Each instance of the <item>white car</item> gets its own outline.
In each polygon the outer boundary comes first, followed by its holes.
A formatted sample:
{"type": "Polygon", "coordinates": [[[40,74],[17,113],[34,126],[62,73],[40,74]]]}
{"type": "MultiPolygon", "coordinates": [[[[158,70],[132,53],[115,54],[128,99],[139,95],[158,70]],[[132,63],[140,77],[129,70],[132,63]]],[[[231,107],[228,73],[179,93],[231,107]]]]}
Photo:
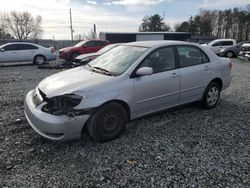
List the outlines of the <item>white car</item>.
{"type": "Polygon", "coordinates": [[[200,46],[206,47],[208,48],[216,54],[219,54],[221,51],[223,49],[235,46],[236,45],[236,41],[233,39],[217,39],[215,40],[214,40],[207,44],[203,44],[200,46]]]}
{"type": "Polygon", "coordinates": [[[250,44],[243,44],[240,52],[238,57],[241,59],[245,60],[249,60],[250,62],[250,44]]]}
{"type": "Polygon", "coordinates": [[[186,42],[170,41],[144,41],[124,44],[110,50],[83,66],[58,73],[47,78],[40,82],[36,88],[27,94],[24,107],[26,118],[33,129],[39,134],[46,138],[53,140],[69,140],[80,138],[85,127],[93,139],[101,142],[111,140],[119,136],[125,128],[128,121],[135,119],[172,107],[196,101],[201,101],[202,107],[209,109],[216,107],[220,97],[220,92],[228,87],[231,81],[231,72],[232,64],[228,58],[221,58],[217,56],[211,51],[196,44],[186,42]]]}
{"type": "Polygon", "coordinates": [[[43,64],[47,61],[55,60],[57,56],[56,55],[54,48],[46,48],[37,44],[20,42],[16,42],[14,43],[8,43],[1,46],[0,47],[0,65],[10,64],[11,63],[13,64],[17,62],[28,62],[32,61],[35,64],[43,64]]]}

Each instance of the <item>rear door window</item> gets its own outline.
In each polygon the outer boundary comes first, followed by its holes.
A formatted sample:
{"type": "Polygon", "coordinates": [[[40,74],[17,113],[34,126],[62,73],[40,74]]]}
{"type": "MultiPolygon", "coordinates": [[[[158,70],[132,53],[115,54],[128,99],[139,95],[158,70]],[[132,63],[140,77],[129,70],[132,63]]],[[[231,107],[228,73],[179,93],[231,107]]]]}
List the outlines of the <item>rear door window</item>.
{"type": "Polygon", "coordinates": [[[17,44],[17,49],[20,50],[32,50],[37,49],[39,48],[33,45],[27,44],[17,44]]]}
{"type": "Polygon", "coordinates": [[[183,67],[187,67],[201,64],[210,62],[209,61],[209,59],[207,55],[200,49],[196,47],[190,46],[178,46],[177,48],[179,56],[180,61],[180,65],[183,69],[183,67]]]}
{"type": "Polygon", "coordinates": [[[233,41],[221,41],[221,45],[224,46],[228,46],[233,45],[233,41]]]}
{"type": "Polygon", "coordinates": [[[94,46],[105,46],[107,44],[103,41],[94,41],[94,46]]]}

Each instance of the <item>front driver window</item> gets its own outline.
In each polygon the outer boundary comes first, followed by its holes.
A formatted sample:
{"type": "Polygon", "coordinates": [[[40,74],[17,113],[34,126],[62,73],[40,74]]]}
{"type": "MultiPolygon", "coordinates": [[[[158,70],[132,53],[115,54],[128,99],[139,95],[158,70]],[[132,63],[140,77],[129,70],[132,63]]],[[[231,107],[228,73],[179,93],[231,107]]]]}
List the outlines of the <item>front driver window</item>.
{"type": "Polygon", "coordinates": [[[212,45],[213,47],[218,46],[222,45],[221,44],[220,42],[217,42],[212,45]]]}
{"type": "Polygon", "coordinates": [[[166,48],[161,48],[156,50],[151,53],[145,58],[140,66],[141,67],[150,67],[153,69],[153,73],[156,73],[170,70],[175,69],[175,60],[174,51],[173,47],[164,47],[166,48]]]}
{"type": "Polygon", "coordinates": [[[10,44],[12,45],[8,45],[4,47],[4,50],[7,51],[12,51],[17,50],[17,48],[15,44],[10,44]]]}

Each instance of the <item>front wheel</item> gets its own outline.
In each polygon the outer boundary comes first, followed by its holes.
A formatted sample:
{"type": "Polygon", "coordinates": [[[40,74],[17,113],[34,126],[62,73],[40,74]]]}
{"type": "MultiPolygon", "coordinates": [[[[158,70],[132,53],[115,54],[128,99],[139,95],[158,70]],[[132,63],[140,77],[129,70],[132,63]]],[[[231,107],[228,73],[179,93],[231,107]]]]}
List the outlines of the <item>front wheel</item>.
{"type": "Polygon", "coordinates": [[[46,60],[46,58],[42,55],[38,55],[36,56],[35,56],[34,60],[34,64],[40,65],[45,64],[46,60]]]}
{"type": "Polygon", "coordinates": [[[70,57],[70,60],[73,61],[75,60],[78,55],[79,57],[79,53],[72,53],[70,57]]]}
{"type": "Polygon", "coordinates": [[[220,98],[220,93],[221,89],[218,83],[214,82],[213,82],[209,84],[206,89],[203,95],[203,97],[201,103],[203,108],[207,109],[211,109],[217,106],[218,102],[220,98]]]}
{"type": "Polygon", "coordinates": [[[87,124],[87,128],[90,135],[94,140],[95,141],[99,142],[103,142],[115,139],[116,138],[123,132],[126,127],[128,116],[127,112],[122,105],[121,105],[117,103],[110,103],[101,107],[96,111],[88,122],[87,124]]]}

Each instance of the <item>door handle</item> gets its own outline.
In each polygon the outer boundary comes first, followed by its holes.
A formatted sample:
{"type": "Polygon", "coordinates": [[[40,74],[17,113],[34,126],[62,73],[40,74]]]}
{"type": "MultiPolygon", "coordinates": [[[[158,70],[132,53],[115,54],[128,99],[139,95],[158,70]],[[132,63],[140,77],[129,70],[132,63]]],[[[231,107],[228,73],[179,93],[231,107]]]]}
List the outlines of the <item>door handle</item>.
{"type": "Polygon", "coordinates": [[[209,68],[210,67],[206,66],[205,65],[204,70],[209,70],[209,68]]]}
{"type": "Polygon", "coordinates": [[[15,53],[17,52],[13,52],[11,53],[15,53]]]}
{"type": "Polygon", "coordinates": [[[169,77],[174,78],[179,77],[179,74],[177,73],[171,73],[173,74],[169,77]]]}

